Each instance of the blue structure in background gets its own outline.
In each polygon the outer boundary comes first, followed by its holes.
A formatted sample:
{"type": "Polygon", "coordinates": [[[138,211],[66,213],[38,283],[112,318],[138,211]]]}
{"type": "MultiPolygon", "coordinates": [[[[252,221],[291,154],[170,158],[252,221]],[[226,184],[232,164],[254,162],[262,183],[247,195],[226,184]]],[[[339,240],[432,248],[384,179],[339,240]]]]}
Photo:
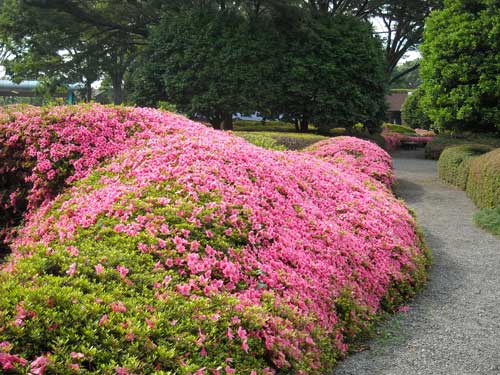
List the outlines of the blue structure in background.
{"type": "MultiPolygon", "coordinates": [[[[40,82],[35,80],[29,80],[23,81],[18,84],[8,80],[0,80],[0,96],[8,96],[31,97],[36,97],[36,89],[40,84],[40,82]]],[[[68,104],[75,104],[75,92],[83,88],[83,84],[79,83],[74,84],[70,84],[66,86],[68,90],[67,99],[68,104]]]]}

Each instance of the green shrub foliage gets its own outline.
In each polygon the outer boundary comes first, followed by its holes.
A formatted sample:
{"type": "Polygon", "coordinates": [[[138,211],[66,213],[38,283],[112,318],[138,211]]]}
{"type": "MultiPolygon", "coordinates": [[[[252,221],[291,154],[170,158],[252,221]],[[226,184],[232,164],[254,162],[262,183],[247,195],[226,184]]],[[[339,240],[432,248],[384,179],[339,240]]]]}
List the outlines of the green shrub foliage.
{"type": "Polygon", "coordinates": [[[490,208],[500,206],[500,149],[496,149],[492,151],[474,159],[471,162],[467,186],[467,193],[471,199],[475,202],[478,207],[483,208],[490,208]]]}
{"type": "Polygon", "coordinates": [[[388,131],[392,132],[393,133],[397,133],[411,135],[416,135],[416,132],[412,129],[406,126],[397,124],[386,123],[385,125],[388,131]]]}
{"type": "Polygon", "coordinates": [[[424,93],[422,88],[419,88],[409,95],[406,99],[401,109],[401,113],[402,119],[404,124],[414,128],[429,129],[431,126],[431,121],[425,110],[423,105],[422,100],[424,93]]]}
{"type": "Polygon", "coordinates": [[[500,61],[500,7],[497,0],[446,0],[444,8],[431,14],[426,23],[424,42],[421,48],[423,55],[421,69],[424,91],[424,105],[435,127],[439,129],[492,131],[500,129],[500,61]]]}
{"type": "Polygon", "coordinates": [[[474,217],[474,222],[481,228],[498,236],[500,236],[500,206],[495,208],[485,208],[476,213],[474,217]]]}
{"type": "Polygon", "coordinates": [[[464,146],[449,147],[442,152],[438,162],[438,174],[441,179],[450,184],[465,190],[467,185],[467,181],[469,173],[470,164],[473,158],[483,154],[492,150],[492,147],[485,145],[462,145],[464,146]]]}

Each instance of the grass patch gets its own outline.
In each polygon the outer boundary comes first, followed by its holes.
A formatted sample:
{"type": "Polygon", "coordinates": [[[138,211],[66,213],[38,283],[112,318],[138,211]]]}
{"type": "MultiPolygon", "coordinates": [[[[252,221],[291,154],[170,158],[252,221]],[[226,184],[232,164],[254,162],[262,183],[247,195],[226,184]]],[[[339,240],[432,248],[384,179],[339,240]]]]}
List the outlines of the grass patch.
{"type": "MultiPolygon", "coordinates": [[[[296,132],[295,124],[291,123],[282,121],[250,121],[238,120],[234,122],[233,127],[236,132],[240,131],[251,132],[296,132]]],[[[317,130],[315,126],[311,124],[309,127],[309,132],[313,133],[317,130]]]]}
{"type": "Polygon", "coordinates": [[[500,206],[495,208],[486,208],[482,209],[474,215],[474,222],[481,228],[485,230],[498,236],[500,236],[500,206]]]}
{"type": "Polygon", "coordinates": [[[265,131],[260,132],[254,131],[236,131],[235,134],[258,146],[269,149],[278,150],[300,150],[322,140],[328,139],[328,137],[309,133],[301,133],[285,132],[275,131],[277,132],[265,131]]]}

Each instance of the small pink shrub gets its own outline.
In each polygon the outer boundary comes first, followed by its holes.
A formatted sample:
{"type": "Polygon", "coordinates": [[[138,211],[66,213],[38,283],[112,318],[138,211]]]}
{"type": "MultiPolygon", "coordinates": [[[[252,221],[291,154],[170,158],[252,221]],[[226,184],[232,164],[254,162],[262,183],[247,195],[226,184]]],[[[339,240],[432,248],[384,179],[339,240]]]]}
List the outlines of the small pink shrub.
{"type": "Polygon", "coordinates": [[[357,171],[374,178],[389,187],[394,183],[394,177],[392,159],[388,153],[372,142],[353,137],[344,136],[340,136],[316,143],[305,151],[310,154],[333,163],[345,169],[353,168],[357,171]]]}

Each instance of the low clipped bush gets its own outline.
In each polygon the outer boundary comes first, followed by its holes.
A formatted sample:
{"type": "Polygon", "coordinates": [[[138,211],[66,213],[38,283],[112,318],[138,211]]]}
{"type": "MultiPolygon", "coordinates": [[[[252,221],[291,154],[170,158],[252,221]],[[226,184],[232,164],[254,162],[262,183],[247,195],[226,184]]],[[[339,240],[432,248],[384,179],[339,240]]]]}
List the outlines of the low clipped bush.
{"type": "MultiPolygon", "coordinates": [[[[87,130],[94,123],[118,122],[121,115],[146,128],[149,136],[116,154],[77,181],[65,182],[69,187],[31,213],[12,246],[13,252],[0,268],[0,368],[24,373],[149,374],[323,374],[346,352],[351,341],[363,332],[381,310],[391,310],[415,293],[425,281],[428,256],[408,209],[379,182],[356,168],[346,168],[345,159],[325,161],[307,153],[269,151],[249,144],[245,140],[161,111],[126,108],[116,113],[95,105],[91,116],[87,108],[75,109],[68,122],[86,112],[88,124],[68,128],[87,130]]],[[[24,122],[39,121],[39,112],[25,114],[24,122]]],[[[57,144],[73,136],[70,131],[55,138],[57,144]]],[[[52,108],[49,113],[67,112],[65,108],[52,108]]],[[[368,156],[356,158],[370,164],[368,156]]]]}
{"type": "Polygon", "coordinates": [[[416,131],[413,129],[407,126],[397,124],[385,123],[384,125],[385,129],[390,132],[395,133],[410,135],[416,135],[416,131]]]}
{"type": "Polygon", "coordinates": [[[476,157],[492,150],[492,147],[485,145],[463,145],[461,146],[449,147],[442,152],[437,165],[439,177],[444,181],[450,184],[458,187],[464,190],[466,189],[471,160],[476,157]]]}
{"type": "Polygon", "coordinates": [[[487,145],[493,147],[500,147],[500,138],[494,134],[481,134],[466,133],[455,135],[444,134],[440,134],[434,137],[425,147],[425,156],[427,159],[438,160],[441,154],[446,148],[456,146],[470,144],[478,144],[487,145]]]}
{"type": "Polygon", "coordinates": [[[500,148],[494,150],[476,158],[471,161],[466,192],[468,195],[479,208],[491,208],[500,206],[500,148]]]}
{"type": "Polygon", "coordinates": [[[393,166],[392,159],[388,153],[370,141],[361,140],[355,137],[341,136],[317,143],[305,150],[310,154],[348,169],[352,168],[366,175],[374,178],[389,187],[394,183],[395,179],[393,171],[393,166]]]}

